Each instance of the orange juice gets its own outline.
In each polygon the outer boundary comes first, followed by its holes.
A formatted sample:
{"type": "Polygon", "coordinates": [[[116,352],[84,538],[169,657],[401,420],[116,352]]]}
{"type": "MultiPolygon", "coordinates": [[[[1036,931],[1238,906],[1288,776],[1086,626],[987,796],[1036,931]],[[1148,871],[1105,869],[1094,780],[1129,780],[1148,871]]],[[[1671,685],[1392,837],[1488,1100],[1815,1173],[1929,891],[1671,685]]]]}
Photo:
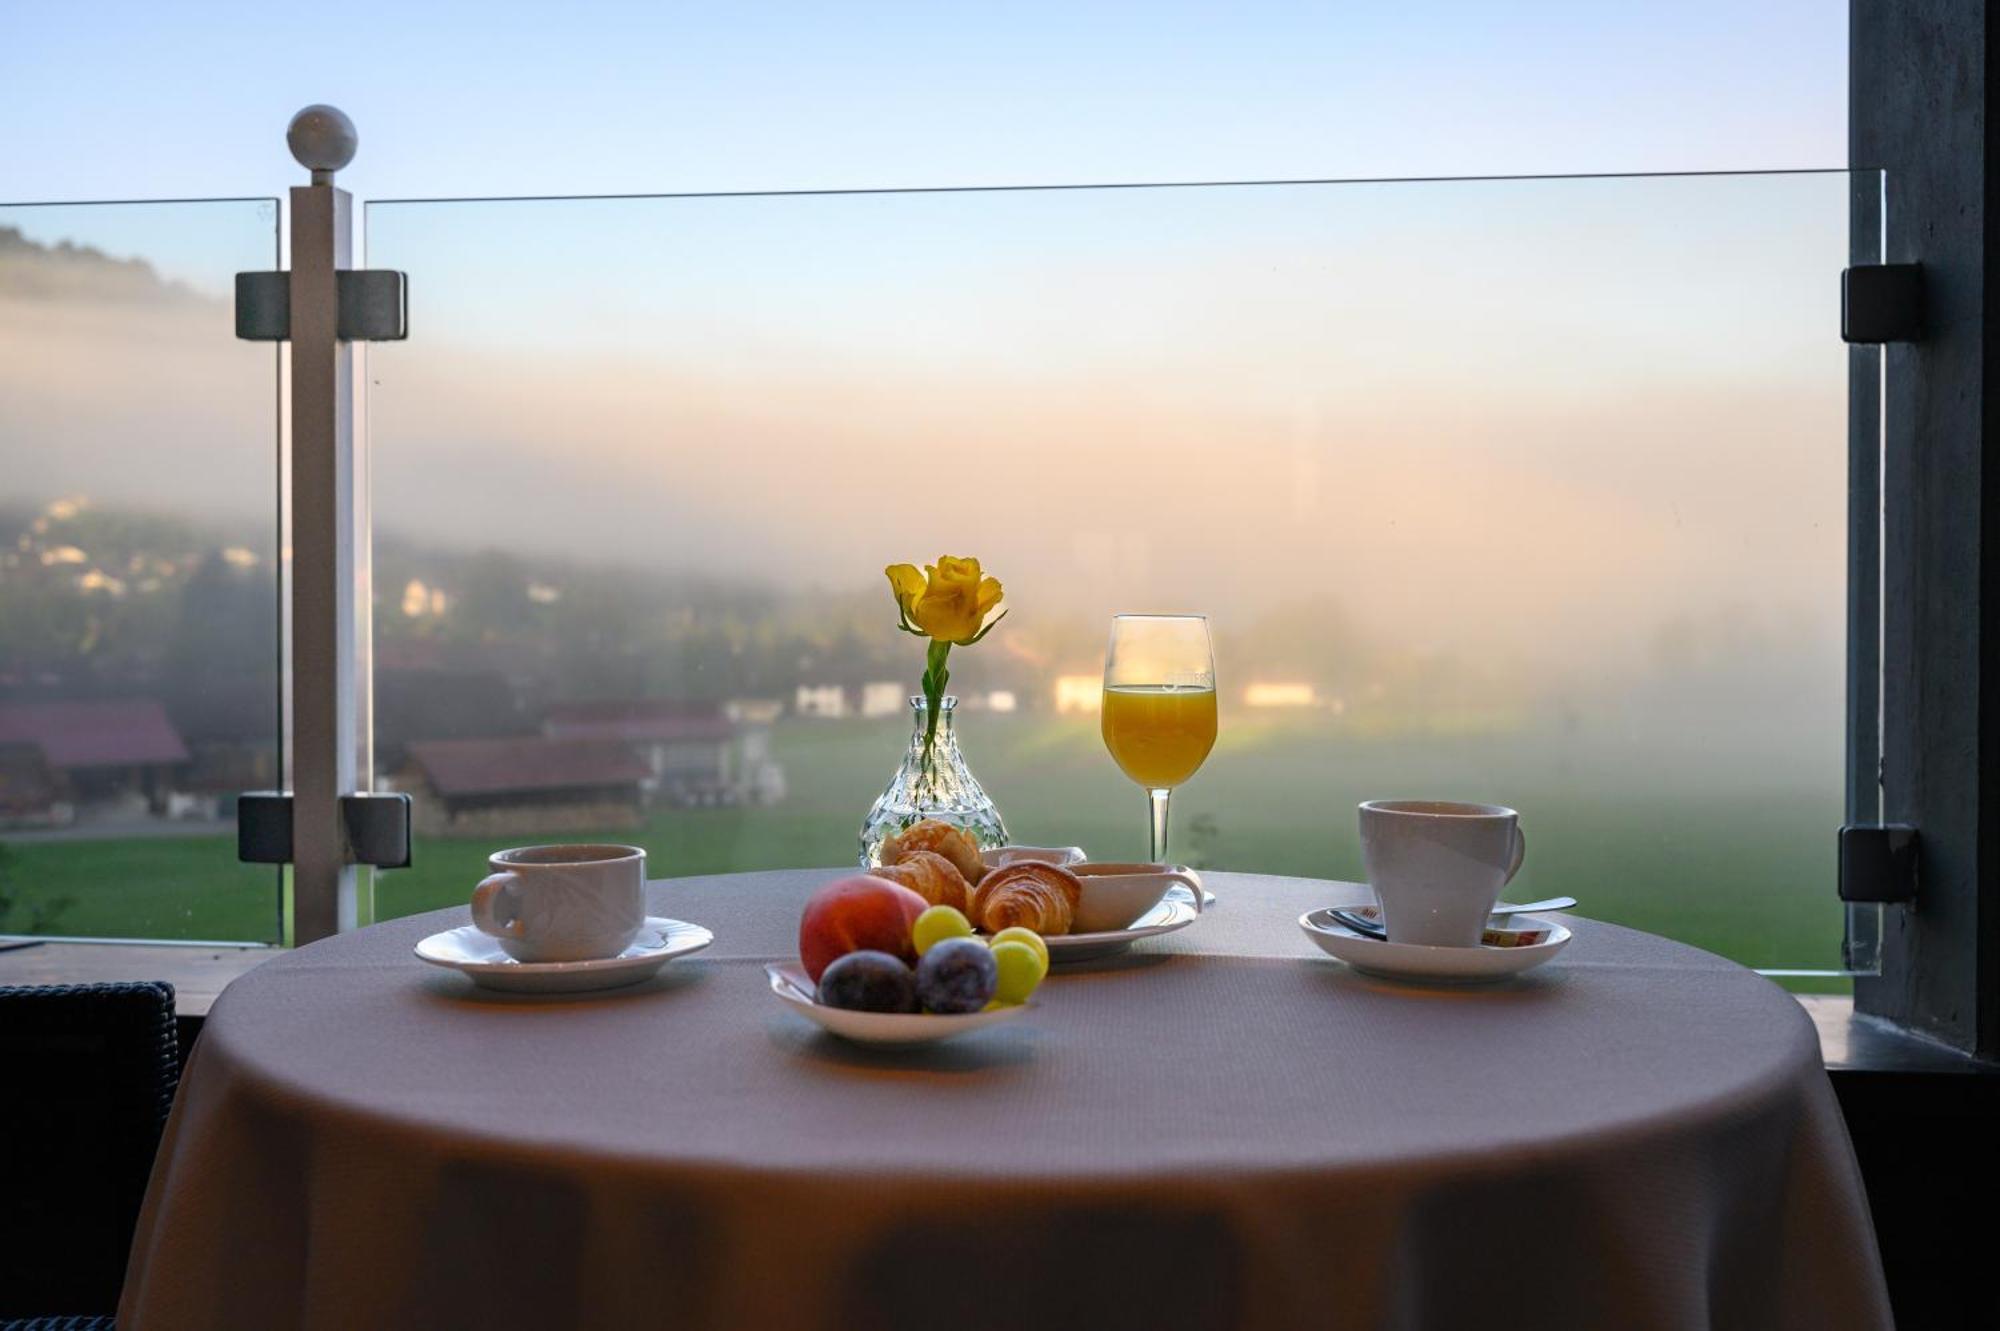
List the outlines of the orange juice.
{"type": "Polygon", "coordinates": [[[1217,705],[1215,689],[1168,686],[1106,686],[1103,697],[1102,732],[1107,748],[1127,777],[1149,789],[1167,789],[1183,783],[1196,772],[1214,745],[1217,733],[1217,705]]]}

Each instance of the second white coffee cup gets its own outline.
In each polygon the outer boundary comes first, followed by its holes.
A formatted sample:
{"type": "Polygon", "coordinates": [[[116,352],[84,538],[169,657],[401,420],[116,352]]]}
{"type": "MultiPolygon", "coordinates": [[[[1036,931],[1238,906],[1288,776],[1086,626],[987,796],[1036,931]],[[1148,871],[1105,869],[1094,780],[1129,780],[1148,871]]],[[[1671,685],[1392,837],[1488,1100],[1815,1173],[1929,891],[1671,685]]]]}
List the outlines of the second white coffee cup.
{"type": "Polygon", "coordinates": [[[1499,894],[1520,868],[1526,850],[1517,812],[1500,806],[1442,801],[1390,800],[1365,802],[1359,806],[1360,832],[1366,876],[1381,906],[1384,926],[1391,942],[1460,947],[1476,946],[1499,894]]]}
{"type": "Polygon", "coordinates": [[[496,938],[506,954],[521,962],[561,962],[616,957],[633,941],[644,921],[644,849],[612,844],[567,844],[524,847],[497,852],[488,858],[492,873],[477,885],[471,899],[472,922],[479,930],[496,938]]]}

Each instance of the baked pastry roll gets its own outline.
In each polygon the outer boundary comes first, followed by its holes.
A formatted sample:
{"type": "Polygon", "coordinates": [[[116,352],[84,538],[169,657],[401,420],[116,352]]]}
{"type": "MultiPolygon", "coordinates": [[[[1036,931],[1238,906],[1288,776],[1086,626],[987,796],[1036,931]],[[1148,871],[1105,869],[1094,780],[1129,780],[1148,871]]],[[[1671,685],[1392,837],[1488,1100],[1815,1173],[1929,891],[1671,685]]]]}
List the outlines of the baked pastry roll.
{"type": "Polygon", "coordinates": [[[970,917],[972,889],[958,869],[940,853],[924,850],[907,851],[896,863],[883,865],[869,871],[874,875],[898,883],[915,891],[931,905],[948,905],[970,917]]]}
{"type": "Polygon", "coordinates": [[[1079,878],[1066,869],[1048,863],[1022,861],[990,871],[975,889],[970,918],[974,924],[990,933],[1009,927],[1022,926],[1045,936],[1068,934],[1073,926],[1075,909],[1082,891],[1079,878]]]}
{"type": "Polygon", "coordinates": [[[915,851],[928,851],[941,855],[957,869],[968,885],[976,885],[986,872],[978,844],[969,832],[940,820],[926,819],[887,839],[879,849],[882,864],[894,864],[915,851]]]}

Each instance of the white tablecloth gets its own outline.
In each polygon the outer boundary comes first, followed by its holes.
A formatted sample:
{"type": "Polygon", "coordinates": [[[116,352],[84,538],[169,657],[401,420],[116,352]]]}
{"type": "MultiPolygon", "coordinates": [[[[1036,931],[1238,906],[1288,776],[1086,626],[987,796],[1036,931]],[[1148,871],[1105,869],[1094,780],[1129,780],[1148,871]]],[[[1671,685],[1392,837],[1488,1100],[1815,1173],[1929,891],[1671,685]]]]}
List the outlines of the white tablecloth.
{"type": "Polygon", "coordinates": [[[629,991],[551,999],[494,996],[412,958],[418,937],[466,921],[463,909],[389,923],[273,959],[223,993],[197,1045],[161,1152],[130,1265],[120,1327],[714,1327],[1049,1331],[1051,1327],[1876,1328],[1890,1319],[1856,1166],[1805,1014],[1778,988],[1727,961],[1649,935],[1575,919],[1576,940],[1551,966],[1498,988],[1456,991],[1369,980],[1318,954],[1294,924],[1304,909],[1359,897],[1352,885],[1213,873],[1220,905],[1188,930],[1050,979],[1031,1018],[923,1052],[877,1053],[838,1043],[777,1004],[761,963],[793,956],[798,905],[831,871],[727,876],[653,884],[652,911],[711,926],[716,947],[629,991]]]}

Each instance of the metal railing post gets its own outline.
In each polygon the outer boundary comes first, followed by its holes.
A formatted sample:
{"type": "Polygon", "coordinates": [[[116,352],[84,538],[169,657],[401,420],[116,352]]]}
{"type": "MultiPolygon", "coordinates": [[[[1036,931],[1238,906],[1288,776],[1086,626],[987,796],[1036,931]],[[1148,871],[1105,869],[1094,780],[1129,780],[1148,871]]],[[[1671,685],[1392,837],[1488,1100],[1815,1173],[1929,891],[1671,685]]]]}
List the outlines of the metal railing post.
{"type": "Polygon", "coordinates": [[[407,285],[403,273],[352,269],[351,197],[331,180],[354,156],[357,135],[347,116],[331,106],[314,105],[295,115],[286,135],[293,154],[311,172],[311,185],[291,189],[291,270],[236,274],[236,333],[240,339],[291,342],[287,534],[285,544],[287,791],[246,792],[238,800],[238,858],[247,863],[291,864],[289,942],[307,943],[372,921],[371,882],[356,866],[399,867],[410,863],[410,796],[373,793],[369,493],[365,439],[358,437],[354,343],[407,337],[407,285]]]}
{"type": "Polygon", "coordinates": [[[367,789],[373,774],[360,760],[370,726],[358,623],[368,607],[356,605],[356,565],[365,490],[358,486],[354,426],[352,345],[339,337],[338,271],[352,268],[351,195],[333,184],[333,174],[352,160],[358,141],[352,122],[334,107],[312,105],[296,115],[288,128],[287,142],[296,160],[311,172],[311,184],[290,190],[291,540],[291,615],[293,942],[307,943],[363,921],[356,866],[350,862],[341,809],[342,795],[367,789]]]}

